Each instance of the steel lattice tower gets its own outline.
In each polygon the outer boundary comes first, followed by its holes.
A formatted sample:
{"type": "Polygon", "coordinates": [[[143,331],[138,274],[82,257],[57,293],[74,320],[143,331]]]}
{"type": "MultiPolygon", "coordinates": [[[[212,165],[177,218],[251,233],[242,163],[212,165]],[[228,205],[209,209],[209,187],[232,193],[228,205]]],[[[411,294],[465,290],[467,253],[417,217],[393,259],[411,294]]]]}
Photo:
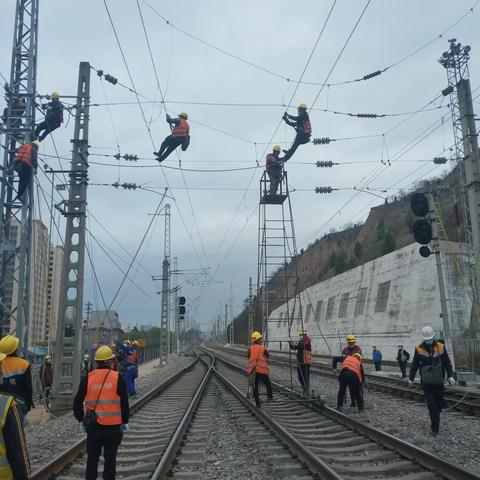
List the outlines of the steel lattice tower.
{"type": "Polygon", "coordinates": [[[1,219],[0,242],[1,267],[0,278],[0,326],[2,335],[12,330],[14,326],[23,348],[28,348],[29,289],[30,241],[32,226],[33,198],[33,180],[25,193],[23,203],[19,201],[12,202],[18,187],[18,179],[12,168],[15,152],[21,144],[31,142],[34,135],[38,32],[38,14],[39,0],[17,0],[16,5],[12,58],[9,84],[5,86],[7,106],[4,118],[4,124],[0,133],[4,134],[4,152],[1,173],[0,200],[1,219]]]}

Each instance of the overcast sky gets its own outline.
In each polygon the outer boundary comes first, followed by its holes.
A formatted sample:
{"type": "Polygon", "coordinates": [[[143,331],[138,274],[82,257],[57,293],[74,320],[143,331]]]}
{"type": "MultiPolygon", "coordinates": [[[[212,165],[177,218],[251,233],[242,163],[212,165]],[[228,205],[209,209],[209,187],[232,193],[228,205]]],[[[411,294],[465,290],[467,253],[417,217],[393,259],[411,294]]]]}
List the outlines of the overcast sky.
{"type": "MultiPolygon", "coordinates": [[[[447,84],[445,69],[437,62],[452,36],[472,47],[470,66],[472,91],[480,87],[480,4],[474,0],[372,0],[331,75],[329,84],[355,79],[396,63],[432,40],[428,46],[369,81],[322,88],[324,82],[366,4],[366,0],[338,0],[302,80],[316,85],[286,82],[300,78],[333,1],[205,1],[166,2],[148,0],[155,12],[143,0],[139,0],[162,90],[170,113],[189,112],[192,145],[180,156],[184,169],[210,170],[255,167],[257,159],[263,166],[266,149],[278,142],[290,143],[295,133],[279,121],[296,88],[292,106],[304,101],[310,107],[320,92],[310,113],[314,137],[353,138],[319,146],[302,145],[287,165],[291,187],[297,190],[291,194],[299,249],[332,229],[364,220],[370,207],[384,201],[367,193],[355,194],[353,187],[361,188],[374,172],[379,174],[368,186],[372,189],[387,189],[390,197],[419,179],[442,173],[442,166],[432,172],[434,156],[450,156],[448,149],[453,142],[448,99],[438,99],[420,113],[367,120],[325,112],[321,109],[357,113],[401,114],[425,108],[447,84]],[[182,31],[269,71],[259,69],[202,43],[167,24],[158,14],[182,31]],[[314,165],[319,159],[353,163],[322,170],[314,165]],[[317,185],[344,189],[323,196],[313,193],[317,185]],[[435,39],[474,6],[474,10],[442,37],[435,39]],[[392,166],[382,168],[381,159],[391,159],[392,166]],[[199,103],[236,104],[232,105],[203,105],[199,103]]],[[[258,189],[262,168],[228,172],[183,172],[159,167],[152,157],[153,147],[135,95],[120,86],[102,82],[92,70],[90,102],[102,104],[90,110],[89,230],[125,271],[148,226],[168,179],[172,219],[172,256],[178,256],[179,269],[193,271],[179,278],[179,283],[206,267],[215,282],[208,287],[196,285],[183,288],[191,313],[206,331],[233,284],[235,314],[248,293],[248,276],[257,277],[257,219],[258,189]],[[143,184],[155,192],[122,190],[94,184],[111,184],[117,181],[143,184]],[[121,154],[134,154],[146,159],[133,163],[102,156],[116,154],[119,145],[121,154]]],[[[76,95],[79,61],[86,61],[133,88],[102,0],[40,0],[37,92],[44,94],[57,90],[63,95],[76,95]]],[[[123,324],[159,324],[160,308],[159,286],[149,276],[161,274],[163,250],[163,217],[158,217],[138,255],[142,268],[135,264],[129,276],[138,286],[126,281],[114,305],[123,324]]],[[[157,102],[161,99],[143,31],[136,0],[107,1],[137,92],[157,102]]],[[[89,235],[88,241],[105,301],[109,305],[124,276],[89,235]]],[[[0,20],[0,73],[9,77],[15,0],[2,0],[0,20]]],[[[144,103],[143,110],[157,149],[169,131],[161,103],[144,103]]],[[[68,168],[74,121],[67,114],[64,126],[53,134],[63,168],[68,168]]],[[[87,259],[85,298],[99,308],[104,308],[87,259]]],[[[41,154],[56,155],[50,136],[42,145],[41,154]]],[[[47,204],[40,193],[41,218],[48,225],[47,204]]],[[[179,159],[174,153],[162,165],[178,168],[179,159]]],[[[36,179],[48,195],[48,179],[40,172],[36,179]]],[[[58,160],[42,156],[49,165],[58,168],[58,160]]],[[[63,237],[66,224],[56,216],[63,237]]],[[[54,231],[53,242],[61,242],[54,231]]]]}

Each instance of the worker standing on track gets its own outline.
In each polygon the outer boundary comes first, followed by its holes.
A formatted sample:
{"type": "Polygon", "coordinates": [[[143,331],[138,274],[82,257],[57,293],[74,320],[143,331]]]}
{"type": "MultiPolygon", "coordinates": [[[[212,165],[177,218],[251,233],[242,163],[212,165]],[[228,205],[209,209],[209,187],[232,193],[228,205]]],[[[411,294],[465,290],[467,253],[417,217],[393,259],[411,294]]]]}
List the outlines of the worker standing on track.
{"type": "Polygon", "coordinates": [[[279,158],[279,155],[282,148],[278,145],[274,145],[271,153],[267,154],[266,159],[266,170],[269,177],[270,183],[270,187],[268,193],[269,195],[273,195],[277,194],[278,188],[282,177],[283,169],[283,158],[279,158]]]}
{"type": "Polygon", "coordinates": [[[19,178],[17,194],[13,201],[14,203],[17,199],[21,200],[32,179],[32,174],[36,174],[38,165],[38,151],[40,144],[39,142],[35,140],[28,144],[25,144],[20,147],[14,159],[13,168],[17,173],[19,178]]]}
{"type": "Polygon", "coordinates": [[[407,363],[410,358],[410,354],[404,349],[403,344],[398,344],[398,348],[397,361],[402,375],[402,379],[405,379],[407,375],[406,376],[406,371],[407,363]]]}
{"type": "Polygon", "coordinates": [[[375,368],[375,371],[381,371],[381,368],[382,354],[380,350],[378,350],[376,346],[372,346],[373,351],[372,352],[372,356],[375,368]]]}
{"type": "Polygon", "coordinates": [[[295,128],[296,132],[296,136],[292,145],[289,150],[284,150],[285,155],[284,160],[285,162],[292,157],[299,146],[310,142],[312,131],[311,123],[307,111],[307,107],[303,102],[297,107],[298,115],[296,116],[292,116],[285,112],[282,118],[287,124],[295,128]]]}
{"type": "Polygon", "coordinates": [[[7,356],[2,362],[2,375],[0,387],[0,392],[10,394],[14,396],[21,412],[24,417],[33,406],[33,393],[31,371],[30,363],[26,360],[17,356],[17,352],[19,344],[19,339],[11,335],[7,335],[0,340],[0,352],[7,356]]]}
{"type": "Polygon", "coordinates": [[[53,92],[51,96],[51,101],[41,107],[46,111],[45,120],[38,124],[35,129],[35,136],[40,140],[38,141],[43,141],[48,135],[61,126],[61,123],[63,123],[63,116],[64,106],[59,100],[60,96],[58,92],[53,92]]]}
{"type": "Polygon", "coordinates": [[[40,367],[39,374],[43,397],[47,406],[48,406],[49,398],[53,381],[53,375],[54,371],[52,363],[52,356],[49,354],[47,354],[44,359],[44,361],[40,367]]]}
{"type": "MultiPolygon", "coordinates": [[[[13,395],[0,393],[0,479],[5,480],[29,480],[31,471],[22,423],[22,417],[13,395]]],[[[0,370],[2,362],[7,358],[5,354],[0,353],[0,370]]]]}
{"type": "Polygon", "coordinates": [[[435,340],[433,328],[429,326],[425,326],[422,330],[422,335],[423,341],[415,347],[415,352],[409,375],[409,385],[413,386],[416,373],[420,368],[421,382],[427,403],[431,422],[431,431],[433,436],[438,435],[440,423],[440,414],[443,407],[444,387],[444,368],[448,377],[448,383],[454,386],[456,382],[453,376],[453,372],[452,365],[444,344],[435,340]]]}
{"type": "Polygon", "coordinates": [[[308,394],[309,390],[309,386],[310,370],[312,362],[312,352],[311,339],[307,334],[306,330],[302,329],[299,331],[300,339],[297,343],[289,342],[290,349],[296,351],[297,361],[297,368],[298,378],[304,394],[308,394]]]}
{"type": "Polygon", "coordinates": [[[253,396],[257,407],[260,407],[259,388],[259,382],[260,380],[265,384],[267,391],[267,402],[273,400],[272,386],[270,381],[269,374],[270,372],[268,364],[268,358],[270,357],[270,353],[266,347],[262,343],[263,335],[256,331],[251,334],[252,343],[248,350],[248,368],[247,372],[249,376],[254,374],[254,383],[253,396]]]}
{"type": "Polygon", "coordinates": [[[116,346],[121,350],[126,353],[125,378],[127,385],[129,397],[136,395],[135,379],[138,375],[138,365],[137,367],[138,358],[136,349],[130,340],[126,340],[123,345],[121,342],[117,341],[116,346]]]}
{"type": "Polygon", "coordinates": [[[103,447],[104,463],[103,480],[116,480],[116,456],[123,437],[123,433],[128,430],[129,412],[128,395],[125,380],[118,372],[112,369],[115,356],[109,346],[105,345],[98,348],[94,357],[98,367],[82,379],[77,393],[74,400],[73,409],[74,416],[80,424],[80,430],[87,433],[87,463],[85,480],[96,480],[98,475],[98,463],[103,447]],[[94,418],[90,424],[90,418],[94,418]],[[86,411],[84,413],[84,403],[86,411]]]}
{"type": "Polygon", "coordinates": [[[180,144],[183,152],[188,148],[190,141],[188,117],[187,113],[184,112],[180,113],[178,118],[172,118],[167,113],[166,120],[172,129],[171,134],[165,138],[160,147],[159,151],[154,153],[160,163],[168,157],[180,144]]]}
{"type": "MultiPolygon", "coordinates": [[[[342,353],[341,361],[345,360],[345,357],[353,355],[355,353],[362,355],[362,351],[361,347],[356,344],[356,338],[354,334],[350,334],[346,336],[347,345],[343,348],[342,353]]],[[[356,405],[355,397],[350,389],[351,407],[355,407],[356,405]]],[[[336,364],[334,361],[334,368],[336,368],[336,364]]]]}
{"type": "Polygon", "coordinates": [[[346,388],[349,387],[350,393],[356,404],[359,412],[363,411],[363,405],[362,385],[365,381],[365,376],[362,364],[362,356],[358,353],[354,353],[354,354],[345,358],[340,371],[339,379],[340,385],[337,400],[337,410],[340,410],[343,406],[346,388]]]}

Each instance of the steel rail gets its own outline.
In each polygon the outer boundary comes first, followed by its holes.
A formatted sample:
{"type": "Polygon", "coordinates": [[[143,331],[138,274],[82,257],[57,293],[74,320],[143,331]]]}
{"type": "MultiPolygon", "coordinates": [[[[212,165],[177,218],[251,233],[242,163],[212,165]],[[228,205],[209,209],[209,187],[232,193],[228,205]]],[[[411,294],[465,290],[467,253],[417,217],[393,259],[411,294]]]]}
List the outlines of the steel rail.
{"type": "Polygon", "coordinates": [[[188,428],[189,427],[194,414],[202,398],[211,375],[214,359],[212,355],[209,354],[212,360],[203,379],[182,418],[179,423],[156,468],[150,480],[162,480],[166,479],[188,428]]]}
{"type": "MultiPolygon", "coordinates": [[[[378,429],[347,416],[325,405],[315,405],[315,401],[309,402],[305,402],[306,398],[294,391],[275,382],[272,382],[272,386],[278,391],[282,391],[292,398],[296,398],[311,409],[319,411],[330,419],[347,427],[356,432],[369,438],[379,444],[399,453],[406,458],[417,462],[424,467],[450,480],[480,480],[479,476],[439,457],[419,448],[412,444],[391,435],[378,429]]],[[[246,369],[243,367],[219,356],[217,352],[210,352],[215,358],[232,369],[246,374],[246,369]]],[[[201,348],[205,351],[205,346],[201,348]]]]}
{"type": "MultiPolygon", "coordinates": [[[[81,455],[86,451],[86,436],[78,441],[59,455],[46,464],[42,466],[30,475],[30,480],[47,480],[61,472],[67,466],[72,463],[81,455]]],[[[198,356],[188,365],[169,377],[168,379],[152,389],[130,405],[130,415],[133,415],[155,397],[161,393],[174,382],[184,375],[187,371],[191,370],[198,360],[198,356]]]]}

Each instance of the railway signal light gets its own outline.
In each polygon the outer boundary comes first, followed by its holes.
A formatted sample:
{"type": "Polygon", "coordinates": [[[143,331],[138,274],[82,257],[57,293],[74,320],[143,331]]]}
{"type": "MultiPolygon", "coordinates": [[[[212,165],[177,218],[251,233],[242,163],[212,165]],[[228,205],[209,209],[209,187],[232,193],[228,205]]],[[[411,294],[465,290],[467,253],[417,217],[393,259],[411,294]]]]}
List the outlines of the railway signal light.
{"type": "Polygon", "coordinates": [[[412,228],[413,234],[415,241],[422,245],[419,251],[420,255],[425,258],[429,256],[432,252],[430,248],[427,245],[432,241],[433,235],[432,224],[430,220],[425,218],[429,213],[430,209],[429,202],[426,194],[416,192],[411,196],[410,203],[411,211],[418,217],[423,217],[423,218],[416,220],[412,228]]]}
{"type": "Polygon", "coordinates": [[[186,309],[185,305],[186,303],[186,299],[184,296],[180,296],[178,300],[179,305],[178,306],[178,311],[179,319],[182,320],[185,318],[186,309]]]}

